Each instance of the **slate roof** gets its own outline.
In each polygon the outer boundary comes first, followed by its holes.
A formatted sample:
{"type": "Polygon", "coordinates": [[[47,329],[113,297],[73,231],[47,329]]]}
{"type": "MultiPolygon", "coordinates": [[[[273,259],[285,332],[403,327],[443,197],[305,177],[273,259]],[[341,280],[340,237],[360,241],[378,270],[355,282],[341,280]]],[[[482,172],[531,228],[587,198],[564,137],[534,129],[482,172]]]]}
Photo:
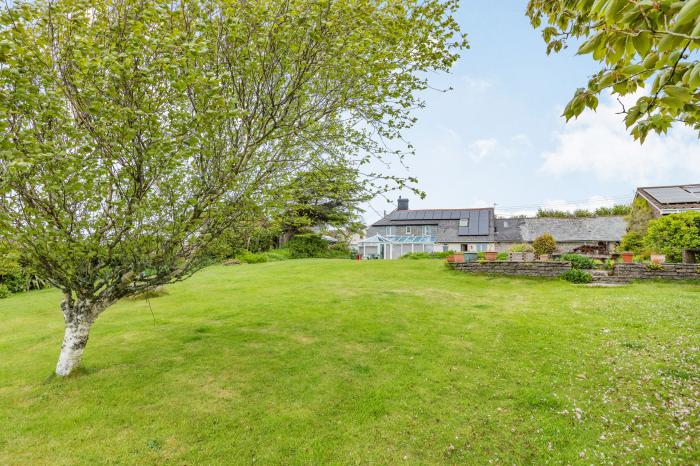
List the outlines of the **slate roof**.
{"type": "Polygon", "coordinates": [[[445,228],[441,229],[449,238],[443,234],[439,241],[459,241],[467,237],[480,237],[493,235],[494,208],[477,208],[475,209],[440,209],[406,210],[397,209],[372,225],[374,227],[412,225],[439,225],[443,227],[447,225],[455,225],[454,235],[445,228]],[[459,221],[468,219],[468,226],[459,226],[459,221]]]}
{"type": "MultiPolygon", "coordinates": [[[[610,242],[619,242],[626,232],[627,223],[623,216],[603,216],[601,217],[561,218],[533,218],[519,219],[518,229],[520,234],[520,241],[531,242],[539,236],[545,233],[550,233],[559,242],[599,241],[610,242]]],[[[500,239],[498,231],[496,241],[509,241],[500,239]]]]}

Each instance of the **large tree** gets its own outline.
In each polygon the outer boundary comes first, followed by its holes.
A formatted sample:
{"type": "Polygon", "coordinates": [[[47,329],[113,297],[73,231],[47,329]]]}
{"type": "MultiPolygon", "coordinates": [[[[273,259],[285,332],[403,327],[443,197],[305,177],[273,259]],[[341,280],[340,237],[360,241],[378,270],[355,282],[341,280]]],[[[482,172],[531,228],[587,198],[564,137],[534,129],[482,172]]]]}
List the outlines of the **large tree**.
{"type": "Polygon", "coordinates": [[[65,376],[79,365],[92,323],[104,310],[121,298],[190,276],[202,263],[202,254],[208,243],[246,214],[247,206],[266,201],[269,192],[315,162],[359,165],[371,158],[398,154],[391,141],[400,141],[402,131],[413,123],[412,109],[423,104],[417,93],[427,88],[428,72],[448,70],[466,42],[451,14],[457,6],[456,0],[221,0],[172,2],[160,0],[41,0],[15,2],[0,13],[0,225],[9,231],[25,259],[63,293],[64,339],[55,374],[65,376]]]}
{"type": "Polygon", "coordinates": [[[625,117],[625,122],[635,139],[644,140],[650,131],[661,133],[677,122],[685,123],[700,133],[700,63],[698,53],[700,46],[700,0],[530,0],[526,11],[535,29],[542,26],[542,35],[547,44],[547,53],[558,52],[567,46],[569,40],[580,42],[578,54],[590,55],[604,66],[588,80],[587,87],[578,89],[563,112],[567,120],[580,114],[587,108],[596,110],[599,94],[606,92],[619,96],[641,93],[632,106],[620,108],[625,117]]]}
{"type": "Polygon", "coordinates": [[[283,187],[279,194],[281,201],[273,215],[280,225],[283,241],[287,241],[296,233],[315,226],[328,226],[338,229],[347,229],[351,231],[360,223],[361,202],[370,200],[377,191],[366,188],[358,171],[352,167],[335,164],[320,164],[298,173],[289,185],[283,187]]]}

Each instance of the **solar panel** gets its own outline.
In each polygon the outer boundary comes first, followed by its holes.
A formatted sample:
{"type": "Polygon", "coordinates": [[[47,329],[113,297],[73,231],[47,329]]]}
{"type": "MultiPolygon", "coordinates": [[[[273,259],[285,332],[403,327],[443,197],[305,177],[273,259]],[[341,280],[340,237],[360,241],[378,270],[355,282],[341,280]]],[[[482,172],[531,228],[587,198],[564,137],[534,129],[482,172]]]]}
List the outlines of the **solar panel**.
{"type": "Polygon", "coordinates": [[[418,220],[422,220],[426,218],[429,214],[429,212],[425,211],[418,211],[420,212],[416,212],[416,219],[418,220]]]}
{"type": "Polygon", "coordinates": [[[696,185],[692,186],[687,186],[683,188],[690,192],[696,194],[700,194],[700,185],[696,185]]]}
{"type": "Polygon", "coordinates": [[[450,219],[459,219],[460,217],[460,212],[458,211],[450,211],[450,219]]]}
{"type": "Polygon", "coordinates": [[[668,187],[664,188],[651,188],[646,191],[660,202],[665,204],[682,203],[697,202],[696,196],[679,187],[668,187]]]}

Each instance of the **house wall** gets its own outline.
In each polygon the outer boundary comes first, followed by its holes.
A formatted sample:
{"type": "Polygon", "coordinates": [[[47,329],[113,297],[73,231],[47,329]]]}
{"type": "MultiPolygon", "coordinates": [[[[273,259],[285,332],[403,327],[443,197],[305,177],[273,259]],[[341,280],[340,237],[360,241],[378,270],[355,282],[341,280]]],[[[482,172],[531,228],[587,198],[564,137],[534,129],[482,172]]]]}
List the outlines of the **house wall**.
{"type": "MultiPolygon", "coordinates": [[[[586,245],[596,245],[599,243],[596,241],[590,241],[586,242],[557,242],[557,253],[568,253],[581,246],[586,245]]],[[[510,248],[516,244],[528,244],[532,245],[532,242],[515,243],[511,242],[500,242],[496,244],[496,252],[508,252],[510,248]]],[[[608,249],[608,253],[614,252],[614,247],[619,244],[616,242],[607,242],[608,249]]]]}

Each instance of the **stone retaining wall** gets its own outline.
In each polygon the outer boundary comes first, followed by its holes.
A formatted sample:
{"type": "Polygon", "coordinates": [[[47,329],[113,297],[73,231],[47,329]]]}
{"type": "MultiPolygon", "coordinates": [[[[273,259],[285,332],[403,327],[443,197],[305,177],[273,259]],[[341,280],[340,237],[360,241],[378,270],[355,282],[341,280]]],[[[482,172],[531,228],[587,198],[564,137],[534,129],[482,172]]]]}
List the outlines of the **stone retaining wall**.
{"type": "Polygon", "coordinates": [[[642,264],[616,264],[612,275],[626,278],[630,280],[646,280],[651,279],[674,280],[700,280],[700,264],[662,264],[663,270],[655,270],[647,268],[647,266],[642,264]]]}
{"type": "MultiPolygon", "coordinates": [[[[572,268],[570,262],[562,261],[534,262],[506,261],[497,261],[493,262],[471,262],[449,263],[453,269],[468,273],[488,274],[512,276],[547,277],[558,277],[572,268]]],[[[599,282],[623,283],[638,280],[700,280],[700,264],[663,264],[663,270],[653,270],[642,264],[616,264],[612,273],[607,276],[600,276],[594,272],[594,281],[599,282]]]]}
{"type": "Polygon", "coordinates": [[[498,261],[493,262],[459,262],[450,264],[454,269],[469,273],[494,274],[499,275],[520,276],[543,277],[558,277],[570,269],[572,265],[568,262],[555,261],[545,262],[498,261]]]}

